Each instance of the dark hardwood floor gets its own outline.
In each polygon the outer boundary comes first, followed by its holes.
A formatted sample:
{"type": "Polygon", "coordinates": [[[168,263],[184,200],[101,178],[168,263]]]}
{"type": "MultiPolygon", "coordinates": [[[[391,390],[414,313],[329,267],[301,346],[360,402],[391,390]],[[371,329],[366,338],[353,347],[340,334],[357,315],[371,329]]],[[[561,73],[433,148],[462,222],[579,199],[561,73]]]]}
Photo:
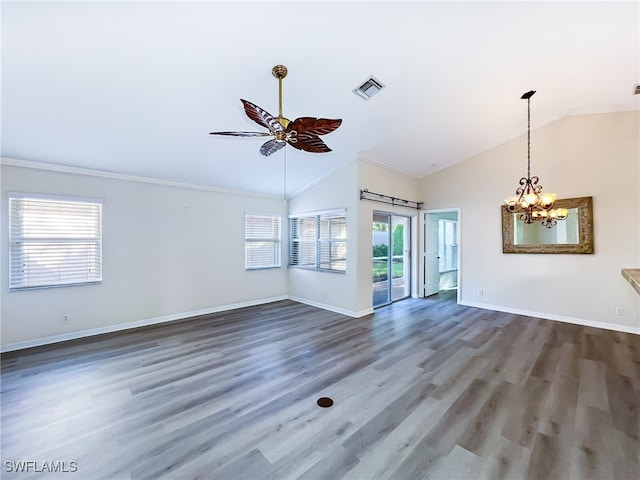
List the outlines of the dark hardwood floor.
{"type": "Polygon", "coordinates": [[[10,353],[2,355],[1,394],[2,478],[157,479],[385,479],[640,479],[640,336],[461,306],[452,298],[437,295],[427,299],[410,299],[376,310],[375,314],[358,320],[290,301],[284,301],[155,326],[10,353]],[[315,401],[325,395],[336,402],[329,408],[320,408],[315,401]]]}

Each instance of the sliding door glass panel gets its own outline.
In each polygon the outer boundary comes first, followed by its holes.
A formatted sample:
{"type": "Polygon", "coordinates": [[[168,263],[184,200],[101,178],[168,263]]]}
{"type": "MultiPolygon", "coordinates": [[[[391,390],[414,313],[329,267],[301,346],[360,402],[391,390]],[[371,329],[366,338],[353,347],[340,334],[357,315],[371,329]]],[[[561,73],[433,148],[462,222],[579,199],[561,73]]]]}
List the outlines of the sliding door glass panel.
{"type": "Polygon", "coordinates": [[[379,212],[374,212],[372,225],[373,265],[372,279],[373,283],[373,306],[377,307],[408,297],[410,293],[410,218],[379,212]]]}
{"type": "Polygon", "coordinates": [[[409,249],[410,219],[406,217],[392,215],[392,265],[391,288],[391,301],[393,301],[408,297],[410,294],[410,270],[409,249]]]}
{"type": "Polygon", "coordinates": [[[373,266],[372,271],[373,293],[373,306],[375,307],[390,303],[391,299],[391,285],[389,273],[390,261],[390,228],[389,230],[391,216],[388,214],[374,213],[372,225],[372,240],[373,250],[372,254],[373,266]]]}

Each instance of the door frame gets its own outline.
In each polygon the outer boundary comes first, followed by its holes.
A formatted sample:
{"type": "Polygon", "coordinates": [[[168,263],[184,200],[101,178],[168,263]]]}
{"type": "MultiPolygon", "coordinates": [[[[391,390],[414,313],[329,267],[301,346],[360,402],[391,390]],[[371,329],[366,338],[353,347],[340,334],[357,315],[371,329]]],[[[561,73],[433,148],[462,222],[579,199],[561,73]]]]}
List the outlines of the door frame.
{"type": "Polygon", "coordinates": [[[373,308],[381,307],[413,296],[415,281],[413,266],[414,254],[413,256],[414,245],[413,241],[414,235],[414,216],[376,209],[372,210],[372,220],[375,215],[383,215],[388,217],[388,233],[387,237],[388,245],[388,266],[387,295],[387,302],[377,305],[372,304],[373,308]],[[404,274],[408,295],[394,300],[392,292],[393,246],[393,217],[400,217],[406,219],[407,232],[405,230],[405,248],[408,252],[404,262],[404,274]]]}
{"type": "Polygon", "coordinates": [[[462,252],[461,242],[462,222],[462,215],[460,207],[451,207],[453,208],[430,209],[421,210],[419,217],[419,254],[420,258],[419,265],[419,297],[424,298],[426,278],[425,264],[426,238],[426,229],[425,214],[438,214],[455,212],[457,215],[457,220],[458,224],[457,229],[458,260],[457,269],[457,303],[459,304],[461,300],[462,272],[461,266],[462,252]]]}

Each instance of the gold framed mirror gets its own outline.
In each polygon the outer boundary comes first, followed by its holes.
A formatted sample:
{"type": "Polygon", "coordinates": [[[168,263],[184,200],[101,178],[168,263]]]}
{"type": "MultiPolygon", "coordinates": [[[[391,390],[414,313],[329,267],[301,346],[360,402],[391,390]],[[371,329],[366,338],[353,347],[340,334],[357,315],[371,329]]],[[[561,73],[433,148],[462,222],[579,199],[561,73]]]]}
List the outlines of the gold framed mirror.
{"type": "Polygon", "coordinates": [[[538,222],[527,224],[517,219],[518,214],[509,212],[504,204],[501,208],[502,225],[503,253],[548,254],[594,254],[593,217],[592,197],[576,197],[578,198],[558,199],[553,208],[566,208],[569,213],[566,220],[558,221],[554,227],[546,228],[538,222]]]}

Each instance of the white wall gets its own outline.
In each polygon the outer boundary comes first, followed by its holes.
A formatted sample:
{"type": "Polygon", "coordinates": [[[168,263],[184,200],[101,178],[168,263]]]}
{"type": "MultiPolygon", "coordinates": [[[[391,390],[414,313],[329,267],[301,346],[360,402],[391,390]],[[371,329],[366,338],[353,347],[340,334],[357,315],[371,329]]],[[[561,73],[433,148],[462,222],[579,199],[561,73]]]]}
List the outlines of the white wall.
{"type": "MultiPolygon", "coordinates": [[[[344,275],[293,268],[289,269],[289,290],[291,298],[356,317],[372,313],[372,237],[371,232],[373,211],[378,210],[412,217],[412,249],[415,254],[411,260],[413,276],[417,278],[417,228],[418,211],[414,209],[399,207],[367,200],[360,200],[360,189],[366,188],[374,192],[405,199],[417,201],[418,180],[364,159],[358,159],[289,201],[289,211],[293,214],[336,208],[347,208],[347,271],[344,275]]],[[[415,283],[412,288],[414,296],[418,286],[415,283]]]]}
{"type": "MultiPolygon", "coordinates": [[[[371,224],[373,209],[414,216],[412,248],[417,253],[417,210],[359,200],[359,188],[417,201],[417,180],[368,162],[355,161],[290,200],[287,206],[278,198],[236,194],[122,178],[63,168],[43,169],[43,165],[5,159],[0,168],[2,183],[2,226],[7,224],[7,191],[103,198],[103,283],[93,285],[10,292],[4,277],[0,297],[2,345],[5,350],[93,333],[115,330],[131,326],[181,318],[187,315],[209,312],[286,297],[356,317],[372,313],[371,258],[371,224]],[[287,268],[287,207],[291,214],[338,208],[347,208],[347,274],[340,274],[287,268]],[[283,214],[283,269],[245,272],[244,267],[244,211],[283,214]],[[62,324],[60,318],[63,313],[70,314],[70,324],[62,324]]],[[[8,264],[7,233],[4,228],[0,233],[2,241],[2,264],[8,264]]],[[[414,255],[411,269],[416,277],[417,259],[414,255]]]]}
{"type": "Polygon", "coordinates": [[[593,196],[595,255],[502,254],[500,207],[505,198],[514,194],[519,178],[526,173],[526,135],[421,180],[421,194],[428,209],[461,207],[461,303],[502,310],[530,313],[546,318],[559,319],[640,332],[640,298],[621,276],[620,269],[640,267],[640,223],[637,212],[640,207],[639,179],[640,165],[640,111],[569,116],[532,132],[532,174],[539,176],[545,192],[556,192],[560,198],[593,196]],[[616,306],[624,308],[624,315],[615,315],[616,306]],[[479,288],[485,292],[483,298],[476,295],[479,288]]]}
{"type": "Polygon", "coordinates": [[[357,209],[358,205],[357,178],[357,164],[353,162],[337,172],[323,179],[305,191],[289,200],[289,214],[299,214],[341,208],[346,208],[347,228],[347,262],[346,273],[337,273],[308,270],[294,267],[289,268],[289,294],[292,299],[356,317],[367,313],[360,312],[356,301],[358,256],[357,251],[357,209]]]}
{"type": "MultiPolygon", "coordinates": [[[[20,167],[21,162],[9,162],[1,167],[2,207],[0,224],[8,225],[7,192],[11,191],[102,198],[103,202],[103,280],[102,284],[9,292],[7,279],[2,279],[1,302],[1,323],[2,345],[35,344],[39,339],[62,338],[84,331],[108,331],[136,322],[164,320],[287,297],[288,284],[286,261],[286,204],[280,199],[89,175],[20,167]],[[283,219],[283,267],[279,269],[252,271],[244,271],[244,211],[280,214],[283,219]],[[62,325],[60,318],[63,313],[70,314],[70,322],[62,325]]],[[[8,265],[8,233],[5,227],[0,233],[2,265],[8,265]]],[[[9,270],[2,268],[3,276],[9,270]]]]}
{"type": "Polygon", "coordinates": [[[419,180],[360,158],[288,201],[290,214],[337,208],[347,208],[347,274],[338,274],[287,268],[287,206],[280,199],[110,177],[28,168],[25,163],[9,161],[0,166],[1,197],[0,248],[0,301],[2,348],[34,344],[43,339],[59,339],[82,332],[108,331],[140,323],[171,319],[287,297],[357,317],[371,313],[371,222],[374,209],[412,217],[412,268],[415,279],[418,260],[418,211],[359,199],[360,188],[414,201],[425,201],[424,209],[461,209],[461,300],[464,304],[640,332],[640,298],[620,274],[620,269],[640,267],[640,159],[640,112],[571,116],[532,132],[532,173],[540,176],[544,191],[558,193],[560,198],[592,196],[594,201],[595,255],[524,255],[502,254],[500,207],[505,197],[512,195],[526,168],[526,140],[524,136],[476,157],[419,180]],[[10,292],[6,276],[8,253],[6,197],[9,191],[103,198],[104,254],[104,283],[97,285],[10,292]],[[283,269],[245,272],[244,268],[244,211],[282,214],[283,218],[283,269]],[[71,322],[63,325],[59,317],[68,312],[71,322]],[[625,309],[622,316],[614,314],[616,306],[625,309]]]}

